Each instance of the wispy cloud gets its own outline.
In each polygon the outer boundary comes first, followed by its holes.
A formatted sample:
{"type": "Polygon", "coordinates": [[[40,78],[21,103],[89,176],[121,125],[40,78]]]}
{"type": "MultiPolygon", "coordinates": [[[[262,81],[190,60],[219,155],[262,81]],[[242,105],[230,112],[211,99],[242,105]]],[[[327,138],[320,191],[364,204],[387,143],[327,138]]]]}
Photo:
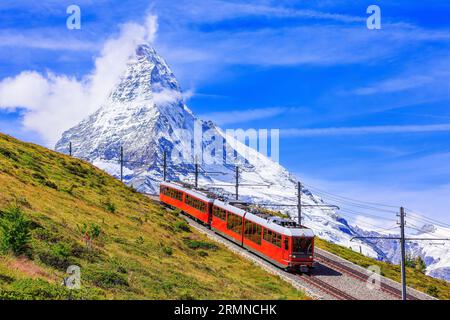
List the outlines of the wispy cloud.
{"type": "Polygon", "coordinates": [[[403,77],[394,78],[385,80],[366,87],[357,88],[352,92],[357,95],[369,95],[381,93],[390,93],[403,91],[417,88],[430,83],[433,82],[433,78],[426,76],[413,76],[405,78],[403,77]]]}
{"type": "Polygon", "coordinates": [[[364,16],[357,16],[325,12],[308,9],[295,9],[283,6],[279,4],[275,5],[271,5],[265,1],[247,1],[246,3],[240,2],[214,0],[204,1],[182,0],[170,5],[165,1],[159,2],[163,4],[160,10],[171,12],[178,11],[181,7],[185,13],[182,17],[191,21],[209,22],[215,22],[246,17],[260,17],[283,18],[297,18],[314,19],[329,20],[343,22],[365,22],[364,16]]]}
{"type": "Polygon", "coordinates": [[[280,132],[283,137],[294,137],[317,136],[331,136],[354,135],[383,134],[417,133],[438,132],[450,132],[450,124],[436,124],[432,125],[398,125],[376,126],[348,127],[310,128],[312,129],[282,129],[280,132]]]}
{"type": "Polygon", "coordinates": [[[2,30],[0,33],[0,47],[23,48],[40,49],[60,51],[96,51],[101,48],[96,41],[89,41],[85,39],[77,39],[73,38],[69,39],[65,36],[61,34],[59,30],[51,32],[50,30],[34,30],[26,32],[18,32],[15,30],[2,30]]]}
{"type": "Polygon", "coordinates": [[[220,125],[225,125],[241,123],[257,120],[275,117],[280,115],[289,113],[298,112],[305,109],[304,108],[286,107],[273,107],[269,108],[263,108],[243,110],[233,110],[221,112],[216,112],[200,115],[200,118],[207,120],[211,120],[215,122],[220,125]]]}

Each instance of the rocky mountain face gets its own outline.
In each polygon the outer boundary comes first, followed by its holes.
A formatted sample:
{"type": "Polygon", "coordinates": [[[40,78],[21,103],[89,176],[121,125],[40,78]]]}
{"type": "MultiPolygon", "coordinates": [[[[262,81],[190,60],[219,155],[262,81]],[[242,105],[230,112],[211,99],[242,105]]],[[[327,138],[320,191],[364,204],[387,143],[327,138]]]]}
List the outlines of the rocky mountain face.
{"type": "MultiPolygon", "coordinates": [[[[163,176],[163,157],[167,154],[167,170],[168,180],[193,182],[194,162],[200,162],[199,185],[233,197],[235,190],[235,167],[239,164],[240,199],[255,202],[296,205],[297,179],[281,166],[223,131],[211,122],[200,120],[191,112],[184,102],[183,94],[175,77],[167,64],[153,49],[146,45],[140,45],[128,62],[127,69],[107,99],[96,112],[76,126],[66,131],[56,145],[56,150],[63,153],[69,153],[69,143],[72,143],[73,156],[87,160],[116,177],[120,177],[120,167],[119,162],[122,146],[124,165],[123,174],[125,182],[142,192],[158,193],[159,184],[163,176]],[[203,162],[206,155],[215,160],[203,162]],[[195,139],[198,135],[202,136],[201,140],[195,139]]],[[[394,245],[377,245],[363,241],[350,241],[353,236],[367,232],[350,225],[332,209],[305,207],[303,217],[304,224],[314,230],[317,235],[327,240],[349,247],[353,247],[367,255],[380,259],[387,260],[395,257],[396,249],[394,245]]],[[[303,204],[323,204],[323,200],[307,190],[302,190],[302,200],[303,204]]],[[[433,275],[449,279],[449,270],[440,268],[433,270],[433,275]]],[[[295,207],[286,207],[285,211],[295,218],[297,214],[295,207]]],[[[435,265],[439,258],[425,257],[430,266],[435,265]]],[[[421,253],[428,254],[422,247],[421,253]]]]}

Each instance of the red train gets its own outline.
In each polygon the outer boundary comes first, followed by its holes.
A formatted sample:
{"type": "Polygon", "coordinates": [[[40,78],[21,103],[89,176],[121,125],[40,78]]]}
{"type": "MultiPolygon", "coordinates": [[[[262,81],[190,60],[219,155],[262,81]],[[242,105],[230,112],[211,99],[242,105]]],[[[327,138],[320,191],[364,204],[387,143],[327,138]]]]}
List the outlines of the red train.
{"type": "Polygon", "coordinates": [[[279,267],[290,271],[312,267],[314,258],[314,235],[311,229],[299,226],[291,220],[265,214],[252,212],[213,198],[204,193],[174,183],[162,182],[160,188],[160,201],[168,205],[177,208],[209,227],[217,233],[269,261],[279,267]]]}

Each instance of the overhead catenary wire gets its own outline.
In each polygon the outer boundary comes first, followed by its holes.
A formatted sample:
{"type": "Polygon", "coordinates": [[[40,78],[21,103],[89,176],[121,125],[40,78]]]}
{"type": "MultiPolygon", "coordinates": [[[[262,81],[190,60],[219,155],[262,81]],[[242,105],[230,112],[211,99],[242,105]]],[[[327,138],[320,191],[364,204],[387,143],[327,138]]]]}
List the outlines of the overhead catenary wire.
{"type": "Polygon", "coordinates": [[[420,221],[431,224],[435,224],[442,227],[449,228],[450,228],[450,224],[444,223],[446,222],[439,221],[435,219],[423,216],[412,210],[408,209],[407,208],[407,213],[411,218],[412,216],[413,220],[420,221]]]}
{"type": "Polygon", "coordinates": [[[399,207],[393,205],[380,203],[363,201],[361,200],[353,199],[348,197],[342,196],[326,191],[320,189],[314,186],[307,184],[303,184],[309,188],[314,189],[317,191],[345,200],[352,202],[369,205],[376,206],[386,207],[389,208],[396,209],[399,207]]]}
{"type": "Polygon", "coordinates": [[[337,196],[325,194],[320,191],[316,191],[312,188],[311,188],[314,192],[324,198],[328,198],[334,201],[354,207],[358,207],[359,208],[373,211],[391,213],[395,213],[395,211],[393,210],[388,210],[371,206],[366,205],[343,199],[337,196]]]}

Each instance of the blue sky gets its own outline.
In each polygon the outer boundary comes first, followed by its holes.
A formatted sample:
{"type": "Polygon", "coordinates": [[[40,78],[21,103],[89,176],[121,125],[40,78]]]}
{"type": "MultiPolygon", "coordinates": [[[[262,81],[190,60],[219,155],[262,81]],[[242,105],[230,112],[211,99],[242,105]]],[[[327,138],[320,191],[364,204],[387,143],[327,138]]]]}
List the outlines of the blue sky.
{"type": "MultiPolygon", "coordinates": [[[[446,1],[314,1],[264,0],[247,2],[218,0],[128,1],[16,1],[3,0],[0,5],[0,131],[47,146],[55,139],[44,134],[46,126],[53,127],[50,110],[38,110],[42,105],[23,99],[13,107],[4,89],[9,81],[26,71],[36,78],[40,75],[50,82],[57,78],[78,90],[92,72],[106,42],[123,32],[123,25],[129,23],[143,25],[150,14],[158,16],[158,29],[154,46],[172,67],[184,90],[193,92],[187,104],[197,114],[214,121],[226,128],[281,128],[280,163],[309,184],[339,194],[367,201],[403,205],[450,224],[450,43],[450,3],[446,1]],[[66,7],[74,3],[81,7],[82,30],[67,30],[66,25],[66,7]],[[382,30],[366,29],[366,8],[372,4],[380,5],[382,15],[382,30]],[[226,116],[231,111],[236,112],[235,122],[226,116]]],[[[69,119],[88,112],[81,105],[79,110],[73,110],[65,117],[69,119]]]]}

